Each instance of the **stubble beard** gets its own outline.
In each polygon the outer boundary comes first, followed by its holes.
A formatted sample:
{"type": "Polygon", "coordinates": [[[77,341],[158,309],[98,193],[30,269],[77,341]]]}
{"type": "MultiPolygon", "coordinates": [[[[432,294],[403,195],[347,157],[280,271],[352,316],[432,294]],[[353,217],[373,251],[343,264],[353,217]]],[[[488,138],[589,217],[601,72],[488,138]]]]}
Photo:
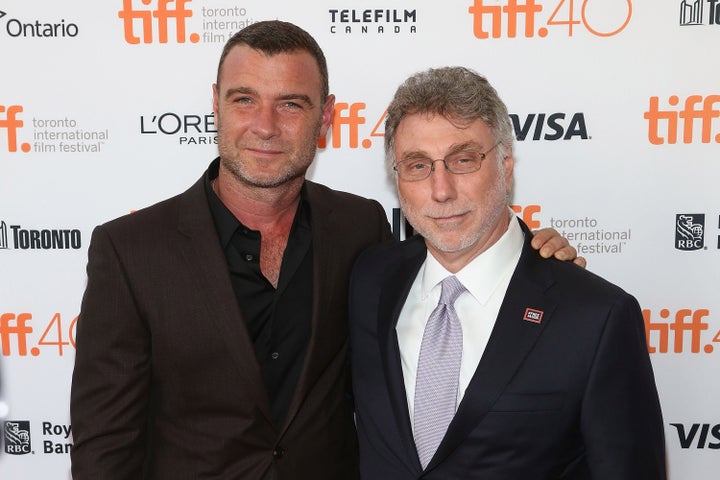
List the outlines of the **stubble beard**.
{"type": "MultiPolygon", "coordinates": [[[[218,127],[218,147],[221,165],[239,182],[247,186],[266,189],[277,188],[305,175],[315,156],[317,140],[320,128],[318,124],[314,131],[312,138],[305,138],[302,143],[297,149],[292,149],[289,158],[283,161],[282,168],[275,174],[271,176],[254,174],[248,166],[253,160],[246,160],[243,155],[252,155],[243,152],[245,147],[243,143],[234,143],[231,136],[224,134],[222,127],[218,127]]],[[[271,145],[269,143],[265,145],[261,143],[259,148],[277,149],[277,144],[271,145]]],[[[281,150],[287,151],[286,147],[281,150]]]]}

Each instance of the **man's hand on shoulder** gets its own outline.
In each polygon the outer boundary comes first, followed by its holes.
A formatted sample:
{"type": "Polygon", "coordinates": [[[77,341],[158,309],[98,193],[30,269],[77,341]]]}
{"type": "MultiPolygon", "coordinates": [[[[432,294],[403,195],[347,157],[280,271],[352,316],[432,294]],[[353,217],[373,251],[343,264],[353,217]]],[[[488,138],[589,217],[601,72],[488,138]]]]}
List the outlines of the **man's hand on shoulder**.
{"type": "Polygon", "coordinates": [[[571,261],[585,269],[587,263],[585,258],[581,256],[577,256],[577,251],[568,241],[565,237],[561,236],[554,228],[544,228],[533,231],[533,237],[531,241],[532,247],[539,251],[540,255],[545,258],[549,258],[553,256],[558,259],[564,261],[571,261]]]}

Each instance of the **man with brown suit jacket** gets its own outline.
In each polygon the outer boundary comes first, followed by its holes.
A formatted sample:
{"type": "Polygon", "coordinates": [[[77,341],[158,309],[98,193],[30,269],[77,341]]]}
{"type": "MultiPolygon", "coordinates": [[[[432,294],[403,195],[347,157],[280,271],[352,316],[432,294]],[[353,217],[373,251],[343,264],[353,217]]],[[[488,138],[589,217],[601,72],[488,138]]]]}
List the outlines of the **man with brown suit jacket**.
{"type": "Polygon", "coordinates": [[[307,33],[291,24],[264,21],[238,33],[224,49],[213,95],[220,154],[202,178],[183,194],[96,228],[89,249],[88,280],[77,328],[77,350],[71,398],[74,445],[71,468],[76,479],[328,478],[351,478],[357,474],[357,455],[346,356],[347,281],[352,263],[361,249],[391,237],[386,215],[380,204],[307,181],[303,177],[314,156],[318,138],[324,136],[331,122],[335,96],[328,94],[327,69],[322,51],[307,33]]]}

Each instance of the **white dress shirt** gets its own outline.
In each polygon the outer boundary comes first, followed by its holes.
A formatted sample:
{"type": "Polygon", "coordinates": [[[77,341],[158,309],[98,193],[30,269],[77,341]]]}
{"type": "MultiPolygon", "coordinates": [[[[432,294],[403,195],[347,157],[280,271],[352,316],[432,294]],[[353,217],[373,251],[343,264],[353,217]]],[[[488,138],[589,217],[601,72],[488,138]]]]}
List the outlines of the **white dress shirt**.
{"type": "MultiPolygon", "coordinates": [[[[463,331],[463,348],[459,380],[457,406],[461,401],[485,349],[511,278],[521,254],[524,235],[513,213],[508,229],[498,241],[455,274],[467,290],[456,299],[455,306],[463,331]]],[[[426,258],[412,285],[396,326],[410,420],[414,432],[414,399],[417,369],[420,349],[426,322],[439,301],[441,289],[440,281],[451,274],[430,254],[426,258]]]]}

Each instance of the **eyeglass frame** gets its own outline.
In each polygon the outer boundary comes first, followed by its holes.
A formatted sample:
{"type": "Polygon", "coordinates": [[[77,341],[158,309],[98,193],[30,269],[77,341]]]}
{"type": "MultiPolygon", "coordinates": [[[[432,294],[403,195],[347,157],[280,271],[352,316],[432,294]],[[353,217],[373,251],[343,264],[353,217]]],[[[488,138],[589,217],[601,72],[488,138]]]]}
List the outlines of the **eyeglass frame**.
{"type": "Polygon", "coordinates": [[[472,173],[479,171],[482,166],[483,161],[486,159],[488,154],[501,144],[504,142],[498,141],[489,149],[478,154],[480,158],[476,169],[463,172],[454,172],[449,166],[447,162],[448,157],[464,152],[463,150],[453,153],[451,153],[440,159],[420,158],[407,158],[400,161],[396,161],[392,168],[397,174],[400,179],[411,182],[419,181],[427,179],[435,170],[435,162],[442,161],[446,170],[454,175],[462,175],[472,173]],[[409,162],[411,161],[420,161],[427,164],[428,160],[430,165],[427,175],[421,178],[409,179],[401,177],[398,167],[401,163],[409,162]]]}

